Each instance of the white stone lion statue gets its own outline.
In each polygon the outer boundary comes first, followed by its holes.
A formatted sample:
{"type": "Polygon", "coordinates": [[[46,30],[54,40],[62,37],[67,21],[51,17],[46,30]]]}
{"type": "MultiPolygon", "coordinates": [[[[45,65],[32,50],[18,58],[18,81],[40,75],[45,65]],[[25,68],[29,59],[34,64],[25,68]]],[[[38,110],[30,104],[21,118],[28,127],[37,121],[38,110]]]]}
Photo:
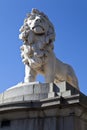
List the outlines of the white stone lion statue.
{"type": "Polygon", "coordinates": [[[25,75],[24,82],[34,82],[36,79],[37,74],[41,74],[44,75],[45,79],[46,82],[48,83],[52,82],[56,83],[64,81],[66,81],[72,85],[74,87],[78,88],[78,81],[74,71],[70,65],[64,63],[58,59],[56,57],[53,50],[54,49],[54,45],[53,43],[55,39],[55,33],[53,25],[45,14],[36,9],[33,9],[32,11],[27,17],[24,21],[24,23],[22,27],[20,29],[21,34],[20,32],[19,38],[23,41],[23,45],[21,47],[21,55],[23,59],[23,61],[25,65],[25,75]]]}

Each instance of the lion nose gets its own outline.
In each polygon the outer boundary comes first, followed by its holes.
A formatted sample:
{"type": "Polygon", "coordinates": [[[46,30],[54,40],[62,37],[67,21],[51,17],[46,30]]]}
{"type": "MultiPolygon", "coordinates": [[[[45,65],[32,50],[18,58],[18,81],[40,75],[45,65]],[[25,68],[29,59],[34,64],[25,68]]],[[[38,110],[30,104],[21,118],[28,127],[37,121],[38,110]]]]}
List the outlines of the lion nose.
{"type": "Polygon", "coordinates": [[[36,19],[36,22],[41,23],[41,20],[40,19],[36,19]]]}

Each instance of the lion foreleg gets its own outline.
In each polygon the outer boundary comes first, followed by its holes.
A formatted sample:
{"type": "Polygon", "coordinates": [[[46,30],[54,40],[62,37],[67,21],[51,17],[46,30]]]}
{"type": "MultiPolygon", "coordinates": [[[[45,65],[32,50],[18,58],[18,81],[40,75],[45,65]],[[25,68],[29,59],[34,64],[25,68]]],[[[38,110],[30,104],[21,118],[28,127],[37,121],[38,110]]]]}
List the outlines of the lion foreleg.
{"type": "Polygon", "coordinates": [[[25,75],[24,82],[28,82],[26,83],[30,82],[34,82],[36,79],[36,73],[33,69],[28,66],[30,65],[25,65],[25,75]]]}
{"type": "Polygon", "coordinates": [[[56,63],[55,59],[55,55],[53,54],[52,53],[50,57],[49,55],[48,61],[45,67],[45,73],[44,74],[45,78],[45,82],[48,83],[54,82],[55,74],[55,61],[56,63]]]}

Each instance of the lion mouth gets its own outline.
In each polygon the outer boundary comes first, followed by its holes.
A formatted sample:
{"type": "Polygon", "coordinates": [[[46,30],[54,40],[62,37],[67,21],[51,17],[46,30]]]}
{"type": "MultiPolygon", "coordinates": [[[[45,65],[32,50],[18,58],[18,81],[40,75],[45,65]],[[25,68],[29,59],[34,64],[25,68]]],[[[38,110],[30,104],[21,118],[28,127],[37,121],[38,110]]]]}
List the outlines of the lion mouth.
{"type": "Polygon", "coordinates": [[[44,34],[45,33],[45,29],[41,26],[39,25],[35,25],[37,26],[32,27],[32,31],[33,29],[34,33],[39,34],[44,34]]]}

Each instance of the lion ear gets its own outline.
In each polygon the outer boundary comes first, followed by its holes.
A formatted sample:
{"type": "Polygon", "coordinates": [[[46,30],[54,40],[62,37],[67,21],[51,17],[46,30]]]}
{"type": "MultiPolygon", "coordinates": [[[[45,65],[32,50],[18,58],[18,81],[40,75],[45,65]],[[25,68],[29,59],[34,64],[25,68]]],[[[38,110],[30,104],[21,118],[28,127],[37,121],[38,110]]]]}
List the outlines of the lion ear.
{"type": "Polygon", "coordinates": [[[39,14],[40,12],[38,9],[34,8],[33,8],[31,12],[32,13],[39,14]]]}

